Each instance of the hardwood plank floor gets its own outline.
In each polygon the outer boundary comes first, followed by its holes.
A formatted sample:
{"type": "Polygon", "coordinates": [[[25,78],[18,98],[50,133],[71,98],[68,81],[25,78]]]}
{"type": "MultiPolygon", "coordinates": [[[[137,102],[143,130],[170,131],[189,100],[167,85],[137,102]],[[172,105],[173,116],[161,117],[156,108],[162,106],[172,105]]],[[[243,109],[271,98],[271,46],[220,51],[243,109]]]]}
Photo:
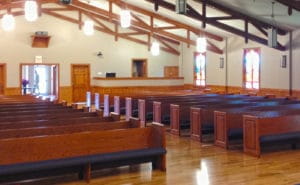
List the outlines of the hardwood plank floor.
{"type": "MultiPolygon", "coordinates": [[[[275,185],[296,184],[300,183],[300,150],[294,150],[288,149],[281,151],[264,152],[261,158],[257,158],[245,155],[242,153],[241,149],[225,150],[214,146],[210,143],[201,144],[191,140],[187,137],[178,137],[167,134],[167,169],[166,173],[156,170],[152,172],[150,164],[144,164],[131,167],[125,167],[101,170],[92,174],[92,179],[89,185],[98,185],[102,184],[109,185],[133,185],[137,184],[141,185],[145,184],[154,185],[221,185],[230,185],[234,184],[243,185],[275,185]]],[[[70,175],[54,178],[41,180],[33,182],[25,182],[20,184],[33,185],[46,185],[51,184],[74,185],[82,185],[87,183],[77,180],[77,175],[70,175]]]]}

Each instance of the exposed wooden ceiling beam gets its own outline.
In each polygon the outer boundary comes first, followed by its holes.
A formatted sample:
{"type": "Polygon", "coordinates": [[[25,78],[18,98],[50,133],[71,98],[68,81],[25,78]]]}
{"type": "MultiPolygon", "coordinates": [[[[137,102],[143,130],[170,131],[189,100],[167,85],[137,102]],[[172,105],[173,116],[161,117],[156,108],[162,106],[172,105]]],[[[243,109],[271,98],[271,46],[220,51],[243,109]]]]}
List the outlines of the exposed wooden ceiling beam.
{"type": "Polygon", "coordinates": [[[227,14],[234,16],[239,17],[245,20],[246,20],[251,23],[254,23],[262,27],[266,28],[270,28],[274,27],[277,29],[278,33],[278,34],[283,35],[287,34],[287,31],[285,30],[270,24],[257,19],[237,11],[232,9],[232,8],[227,7],[215,1],[200,0],[194,0],[194,1],[199,3],[203,3],[206,1],[206,5],[210,6],[219,10],[227,14]]]}
{"type": "MultiPolygon", "coordinates": [[[[89,12],[87,11],[82,11],[102,27],[96,26],[95,25],[95,29],[99,31],[125,39],[134,42],[145,45],[148,45],[148,42],[135,38],[128,36],[132,34],[130,34],[126,35],[126,34],[114,32],[94,17],[95,14],[89,12]]],[[[78,16],[78,20],[71,17],[70,17],[56,13],[56,11],[65,11],[76,10],[72,7],[66,6],[63,7],[65,8],[43,8],[40,10],[44,13],[57,18],[73,23],[78,24],[79,28],[83,25],[81,18],[82,13],[80,10],[78,16]]],[[[24,5],[24,0],[20,0],[22,1],[17,1],[12,4],[13,3],[5,4],[0,4],[0,9],[15,8],[22,8],[24,5]]],[[[161,50],[168,52],[175,55],[179,55],[179,53],[169,48],[165,47],[161,47],[161,50]]],[[[57,0],[37,0],[39,4],[46,3],[57,3],[57,0]]],[[[179,45],[179,42],[166,38],[159,36],[157,36],[164,40],[170,42],[170,43],[179,45]]],[[[17,11],[11,13],[15,16],[24,15],[24,11],[17,11]]],[[[148,34],[142,30],[134,28],[133,30],[140,31],[141,31],[145,34],[148,34]]],[[[108,21],[110,19],[99,16],[103,19],[103,18],[108,21]]],[[[118,21],[114,21],[117,26],[119,23],[118,21]]],[[[4,15],[0,14],[0,18],[4,15]]],[[[98,17],[99,15],[96,14],[98,17]]]]}
{"type": "MultiPolygon", "coordinates": [[[[82,13],[86,14],[90,16],[96,20],[99,19],[111,22],[119,26],[120,19],[119,15],[109,11],[99,8],[90,5],[77,0],[73,0],[73,5],[66,5],[60,4],[64,8],[40,8],[48,14],[79,25],[79,29],[82,25],[82,13]],[[70,17],[55,13],[56,10],[61,12],[65,11],[69,11],[72,9],[79,11],[78,20],[70,17]]],[[[190,45],[195,45],[195,41],[191,40],[188,38],[184,37],[165,31],[165,29],[157,29],[153,27],[153,23],[152,25],[141,24],[141,21],[132,20],[132,25],[129,29],[136,31],[142,34],[147,34],[151,33],[152,35],[157,37],[166,42],[173,44],[179,45],[179,41],[184,42],[190,45]]],[[[169,27],[167,28],[172,29],[178,26],[181,29],[186,29],[192,32],[197,33],[203,33],[207,34],[214,39],[220,41],[224,38],[208,33],[204,32],[201,30],[181,23],[154,13],[150,11],[145,10],[130,4],[118,1],[115,1],[122,5],[126,5],[127,9],[135,9],[132,10],[143,14],[144,13],[150,14],[152,23],[154,19],[158,19],[162,21],[169,21],[170,24],[174,24],[174,27],[169,27]]],[[[96,26],[97,30],[104,32],[109,34],[113,32],[113,31],[104,26],[100,21],[96,22],[102,27],[96,26]]],[[[24,0],[14,2],[18,4],[11,5],[11,2],[8,6],[7,4],[2,5],[2,9],[4,6],[9,7],[23,7],[24,0]]],[[[127,35],[121,35],[118,33],[113,33],[116,37],[121,36],[119,37],[124,38],[130,40],[135,40],[135,38],[130,37],[127,35]]],[[[47,3],[51,3],[55,2],[58,5],[57,0],[36,0],[40,4],[47,3]]],[[[164,50],[172,53],[177,55],[177,53],[170,50],[170,48],[164,48],[164,50]]],[[[223,51],[219,49],[216,51],[221,54],[223,51]]],[[[145,44],[145,42],[137,42],[145,44]]],[[[112,3],[110,3],[112,8],[112,3]]],[[[113,0],[110,2],[114,2],[113,0]]]]}
{"type": "MultiPolygon", "coordinates": [[[[111,12],[106,12],[105,10],[101,9],[99,9],[100,13],[96,10],[98,10],[98,8],[82,3],[85,5],[78,6],[68,5],[71,7],[76,10],[92,14],[93,15],[100,19],[111,22],[115,24],[119,24],[120,22],[119,15],[114,14],[111,12]],[[94,10],[92,11],[87,10],[91,7],[94,10]],[[108,17],[104,15],[108,15],[107,14],[112,16],[113,17],[108,17]],[[82,8],[82,6],[85,6],[85,8],[82,8]],[[88,9],[85,9],[86,8],[88,9]]],[[[147,33],[148,33],[152,32],[146,29],[150,26],[145,25],[144,24],[142,29],[139,27],[132,26],[128,29],[135,31],[147,33]]],[[[175,39],[171,37],[172,38],[166,38],[165,36],[161,35],[156,35],[159,33],[152,33],[155,35],[161,37],[161,39],[162,39],[173,44],[179,45],[180,43],[175,39]]],[[[135,25],[139,25],[136,21],[133,21],[131,22],[135,25]]]]}
{"type": "Polygon", "coordinates": [[[219,17],[208,17],[205,19],[218,20],[216,21],[223,20],[228,20],[239,19],[241,19],[235,16],[221,16],[219,17]]]}
{"type": "MultiPolygon", "coordinates": [[[[102,32],[105,33],[112,35],[116,35],[121,38],[144,45],[148,46],[148,42],[146,41],[141,40],[136,38],[131,37],[127,35],[114,32],[98,26],[95,26],[94,29],[102,32]]],[[[60,19],[73,23],[78,24],[82,24],[82,22],[78,22],[80,21],[71,17],[65,16],[67,15],[62,15],[53,11],[43,10],[42,8],[42,12],[44,13],[60,19]]],[[[178,56],[181,53],[176,52],[173,50],[169,48],[163,47],[161,47],[161,50],[165,51],[178,56]]]]}
{"type": "MultiPolygon", "coordinates": [[[[206,36],[210,38],[219,41],[223,41],[223,38],[217,35],[207,32],[195,27],[179,22],[169,18],[161,15],[144,9],[129,3],[126,3],[120,0],[121,1],[117,1],[114,3],[124,6],[126,6],[127,9],[138,12],[142,14],[147,15],[154,18],[155,19],[166,22],[170,24],[172,24],[180,28],[186,29],[191,31],[198,35],[203,34],[208,35],[206,36]]],[[[164,1],[160,0],[156,2],[160,3],[159,4],[164,1]]],[[[153,0],[153,4],[154,2],[154,0],[153,0]]],[[[109,0],[112,1],[114,0],[109,0]]]]}
{"type": "MultiPolygon", "coordinates": [[[[140,24],[138,21],[132,20],[131,21],[131,27],[128,29],[138,29],[142,31],[148,32],[151,34],[155,35],[159,35],[166,38],[179,41],[181,42],[188,43],[192,45],[196,45],[194,41],[178,35],[162,30],[156,30],[153,26],[149,25],[140,24]]],[[[103,9],[96,7],[93,6],[86,3],[81,2],[77,0],[73,0],[73,1],[72,5],[68,5],[80,11],[86,11],[93,14],[101,17],[105,17],[105,19],[109,20],[111,19],[115,21],[120,22],[120,16],[112,12],[112,13],[109,12],[103,9]],[[108,17],[111,16],[110,18],[108,17]]],[[[134,7],[135,10],[139,8],[132,5],[126,4],[126,9],[130,9],[134,7]]],[[[141,9],[139,13],[143,13],[143,11],[147,11],[142,9],[141,9]]],[[[122,4],[118,4],[119,6],[123,6],[122,4]]],[[[215,53],[215,50],[211,51],[215,53]]],[[[153,12],[151,12],[152,16],[153,12]]],[[[221,37],[220,37],[220,38],[224,39],[221,37]]]]}
{"type": "MultiPolygon", "coordinates": [[[[218,28],[242,37],[245,37],[246,35],[245,31],[241,30],[226,24],[220,22],[215,20],[207,19],[206,22],[207,23],[218,28]]],[[[205,19],[202,15],[192,8],[184,15],[197,20],[202,21],[205,19]]],[[[268,44],[268,43],[267,39],[262,38],[256,35],[249,33],[247,35],[248,39],[259,43],[267,46],[268,44]]],[[[164,1],[160,1],[160,6],[169,10],[174,11],[175,11],[175,5],[171,3],[164,1]]],[[[286,48],[280,44],[279,44],[276,49],[283,51],[285,51],[286,48]]],[[[153,2],[153,0],[147,0],[145,1],[152,2],[153,2]]]]}
{"type": "MultiPolygon", "coordinates": [[[[88,10],[78,8],[76,7],[72,7],[72,8],[77,10],[81,12],[88,13],[89,13],[98,18],[115,24],[119,25],[119,21],[115,20],[110,17],[108,18],[104,16],[91,12],[87,11],[88,10]]],[[[157,37],[161,37],[161,39],[162,39],[173,44],[179,45],[181,43],[177,41],[176,40],[167,38],[162,36],[156,35],[157,37]]],[[[134,27],[130,27],[129,29],[140,33],[148,34],[150,32],[139,28],[134,27]]],[[[112,15],[111,12],[110,14],[112,15]]]]}
{"type": "Polygon", "coordinates": [[[169,49],[173,51],[173,52],[178,54],[179,56],[180,54],[180,53],[177,49],[173,48],[170,44],[167,43],[163,40],[157,37],[153,37],[155,38],[162,44],[169,49]]]}

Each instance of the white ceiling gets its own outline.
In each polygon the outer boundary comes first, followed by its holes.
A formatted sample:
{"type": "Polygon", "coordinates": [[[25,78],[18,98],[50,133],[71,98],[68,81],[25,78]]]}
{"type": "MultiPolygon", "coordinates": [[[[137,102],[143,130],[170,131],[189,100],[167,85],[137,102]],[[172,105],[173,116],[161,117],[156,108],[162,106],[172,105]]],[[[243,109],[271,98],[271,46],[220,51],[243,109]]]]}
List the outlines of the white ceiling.
{"type": "Polygon", "coordinates": [[[261,20],[264,20],[277,25],[284,28],[292,29],[292,30],[300,28],[300,12],[295,10],[293,10],[293,12],[291,16],[288,15],[288,7],[277,2],[275,2],[274,7],[274,18],[271,17],[272,11],[272,2],[274,2],[274,0],[213,0],[233,8],[239,11],[244,13],[255,17],[261,20]]]}
{"type": "MultiPolygon", "coordinates": [[[[281,4],[276,2],[274,5],[274,18],[271,17],[272,11],[272,2],[275,0],[212,0],[224,5],[243,13],[283,28],[291,30],[298,29],[300,28],[300,12],[295,10],[294,9],[291,16],[288,15],[288,8],[281,4]]],[[[159,7],[158,14],[162,15],[194,27],[198,27],[201,29],[202,24],[201,22],[187,17],[187,16],[176,14],[175,12],[159,7]]],[[[154,5],[144,0],[123,0],[123,1],[153,12],[154,12],[154,5]]],[[[232,36],[233,34],[207,24],[205,31],[206,31],[225,37],[232,36]]],[[[207,16],[209,17],[226,16],[227,14],[214,8],[208,7],[207,10],[207,16]]],[[[227,20],[222,22],[228,24],[233,27],[243,30],[244,28],[244,22],[240,20],[227,20]]],[[[93,2],[94,5],[102,8],[108,10],[108,0],[81,0],[84,1],[93,2]]],[[[201,13],[202,9],[202,4],[195,1],[198,0],[186,0],[190,5],[201,13]]],[[[183,30],[167,30],[170,32],[175,33],[179,35],[186,35],[186,32],[183,30]]],[[[260,32],[254,27],[250,25],[249,28],[249,32],[255,34],[260,34],[260,32]]],[[[136,13],[135,13],[142,19],[146,22],[149,22],[149,17],[136,13]]],[[[156,21],[154,22],[156,26],[166,26],[165,22],[156,21]]],[[[116,14],[119,10],[119,8],[115,6],[113,10],[116,14]]],[[[166,1],[175,4],[175,0],[164,0],[166,1]]],[[[196,38],[198,35],[191,35],[192,39],[196,38]]]]}

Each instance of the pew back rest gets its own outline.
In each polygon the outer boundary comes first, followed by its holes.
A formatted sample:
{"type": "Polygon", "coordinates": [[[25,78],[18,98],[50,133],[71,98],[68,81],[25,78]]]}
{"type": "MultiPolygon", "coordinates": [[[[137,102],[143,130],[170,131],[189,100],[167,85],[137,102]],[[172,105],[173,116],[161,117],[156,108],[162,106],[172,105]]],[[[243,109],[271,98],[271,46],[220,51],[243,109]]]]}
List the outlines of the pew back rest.
{"type": "Polygon", "coordinates": [[[41,161],[83,156],[88,155],[111,153],[127,150],[132,150],[152,148],[160,148],[165,147],[165,139],[163,127],[155,125],[147,128],[139,128],[103,131],[87,132],[72,134],[68,134],[49,136],[38,137],[18,138],[6,139],[0,140],[0,165],[6,165],[41,161]]]}
{"type": "Polygon", "coordinates": [[[289,115],[278,117],[272,117],[260,118],[256,116],[250,116],[246,115],[248,116],[244,116],[244,121],[247,120],[253,120],[257,124],[258,134],[261,135],[281,134],[292,132],[299,132],[300,130],[300,115],[289,115]]]}
{"type": "Polygon", "coordinates": [[[28,128],[19,128],[3,130],[0,130],[0,139],[16,138],[27,137],[39,136],[52,135],[70,134],[74,133],[92,131],[103,130],[120,129],[135,128],[139,128],[140,126],[139,120],[130,120],[130,121],[108,122],[83,123],[77,124],[60,125],[56,125],[52,126],[53,125],[28,128]]]}

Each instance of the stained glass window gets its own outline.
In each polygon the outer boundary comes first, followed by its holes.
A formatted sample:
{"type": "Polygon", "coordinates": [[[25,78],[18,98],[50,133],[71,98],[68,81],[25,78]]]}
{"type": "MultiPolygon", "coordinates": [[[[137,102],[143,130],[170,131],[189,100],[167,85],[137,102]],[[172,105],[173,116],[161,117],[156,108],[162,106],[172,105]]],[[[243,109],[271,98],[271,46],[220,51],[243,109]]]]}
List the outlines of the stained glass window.
{"type": "Polygon", "coordinates": [[[244,52],[244,84],[247,89],[259,89],[259,77],[260,59],[260,50],[258,49],[245,49],[244,52]]]}
{"type": "Polygon", "coordinates": [[[195,53],[194,70],[194,84],[197,86],[205,86],[205,69],[206,61],[206,57],[204,53],[195,53]]]}

